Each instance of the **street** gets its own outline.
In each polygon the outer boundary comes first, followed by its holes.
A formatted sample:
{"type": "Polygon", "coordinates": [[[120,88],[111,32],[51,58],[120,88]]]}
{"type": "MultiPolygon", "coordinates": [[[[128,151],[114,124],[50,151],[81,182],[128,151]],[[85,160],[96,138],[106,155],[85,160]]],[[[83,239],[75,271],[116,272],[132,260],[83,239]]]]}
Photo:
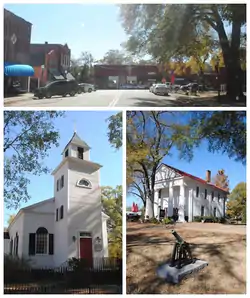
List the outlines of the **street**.
{"type": "Polygon", "coordinates": [[[186,96],[174,93],[173,93],[168,96],[161,96],[150,93],[149,90],[98,90],[95,92],[78,94],[73,97],[63,97],[55,96],[49,99],[43,99],[41,100],[34,98],[32,94],[25,94],[17,97],[5,98],[4,103],[5,107],[77,107],[162,107],[195,106],[221,106],[214,99],[208,100],[203,99],[198,96],[186,96]]]}

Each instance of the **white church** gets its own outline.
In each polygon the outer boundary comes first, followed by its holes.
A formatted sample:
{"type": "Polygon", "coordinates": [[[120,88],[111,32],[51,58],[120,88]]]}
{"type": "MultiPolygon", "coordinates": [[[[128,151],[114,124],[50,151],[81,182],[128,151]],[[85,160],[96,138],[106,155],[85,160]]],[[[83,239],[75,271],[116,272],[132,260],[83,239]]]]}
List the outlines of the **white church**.
{"type": "Polygon", "coordinates": [[[17,214],[5,233],[4,234],[4,253],[28,259],[32,267],[46,267],[53,268],[61,266],[67,262],[67,260],[73,257],[86,259],[90,265],[94,265],[95,261],[108,256],[108,241],[107,224],[108,216],[102,212],[100,178],[100,171],[101,165],[90,160],[90,148],[75,132],[69,142],[65,147],[62,154],[62,160],[52,173],[54,177],[54,197],[21,209],[17,214]]]}
{"type": "Polygon", "coordinates": [[[228,193],[227,191],[215,185],[211,181],[211,171],[207,171],[205,180],[170,166],[162,163],[157,170],[155,182],[155,190],[154,203],[147,197],[145,214],[146,218],[157,217],[155,218],[171,217],[175,216],[178,222],[190,222],[194,221],[194,217],[198,216],[201,217],[208,216],[220,218],[225,217],[225,205],[228,193]]]}

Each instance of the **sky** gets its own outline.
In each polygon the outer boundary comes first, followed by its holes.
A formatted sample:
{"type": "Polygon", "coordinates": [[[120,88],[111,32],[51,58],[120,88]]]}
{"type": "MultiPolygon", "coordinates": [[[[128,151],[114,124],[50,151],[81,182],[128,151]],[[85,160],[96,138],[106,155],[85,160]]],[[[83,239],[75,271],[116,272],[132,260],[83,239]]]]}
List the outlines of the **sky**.
{"type": "MultiPolygon", "coordinates": [[[[115,150],[108,141],[107,132],[108,131],[106,119],[118,112],[100,111],[87,111],[75,112],[71,111],[66,113],[64,118],[57,118],[55,121],[55,127],[60,133],[59,147],[53,147],[49,152],[49,157],[44,160],[44,164],[48,166],[52,171],[61,162],[62,158],[61,154],[64,148],[72,137],[75,127],[79,137],[87,143],[91,147],[90,156],[90,160],[98,163],[102,165],[100,177],[100,186],[110,186],[115,187],[122,184],[122,150],[115,150]]],[[[53,177],[50,173],[46,175],[36,176],[29,176],[31,182],[28,187],[28,191],[31,196],[31,200],[26,203],[21,204],[21,207],[25,207],[43,200],[53,197],[53,177]]],[[[4,222],[6,227],[9,215],[16,214],[18,210],[9,210],[5,208],[4,211],[4,222]]]]}
{"type": "Polygon", "coordinates": [[[117,5],[109,4],[88,4],[7,4],[3,7],[33,24],[31,38],[31,43],[43,43],[46,41],[50,43],[68,44],[73,58],[78,58],[81,52],[88,51],[92,53],[94,59],[98,60],[103,58],[104,54],[111,49],[121,49],[120,44],[126,41],[127,37],[123,29],[119,20],[119,9],[117,5]]]}
{"type": "MultiPolygon", "coordinates": [[[[194,153],[194,157],[191,162],[179,159],[177,150],[174,150],[170,153],[174,154],[171,157],[167,156],[163,159],[163,163],[165,163],[178,169],[203,179],[205,179],[207,170],[211,170],[211,177],[215,176],[219,170],[224,169],[226,175],[228,175],[230,191],[239,183],[242,182],[246,182],[246,166],[240,162],[236,162],[232,159],[229,159],[226,154],[216,153],[212,153],[208,152],[207,147],[207,143],[203,142],[201,146],[193,151],[194,153]]],[[[137,199],[137,197],[127,196],[126,202],[127,206],[132,206],[133,201],[134,202],[141,206],[142,206],[140,199],[137,199]]]]}

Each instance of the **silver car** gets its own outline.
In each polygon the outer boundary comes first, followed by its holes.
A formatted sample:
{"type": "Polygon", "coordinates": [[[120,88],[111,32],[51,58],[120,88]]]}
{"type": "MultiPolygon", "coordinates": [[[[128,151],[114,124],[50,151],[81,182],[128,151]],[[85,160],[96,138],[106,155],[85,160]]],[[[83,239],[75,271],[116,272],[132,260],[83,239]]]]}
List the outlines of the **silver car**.
{"type": "Polygon", "coordinates": [[[153,89],[152,92],[157,95],[168,95],[170,90],[169,87],[165,84],[156,84],[153,89]]]}
{"type": "Polygon", "coordinates": [[[79,91],[79,93],[82,92],[86,93],[87,92],[91,93],[92,91],[96,91],[95,86],[91,84],[85,83],[82,83],[78,84],[80,88],[79,91]]]}

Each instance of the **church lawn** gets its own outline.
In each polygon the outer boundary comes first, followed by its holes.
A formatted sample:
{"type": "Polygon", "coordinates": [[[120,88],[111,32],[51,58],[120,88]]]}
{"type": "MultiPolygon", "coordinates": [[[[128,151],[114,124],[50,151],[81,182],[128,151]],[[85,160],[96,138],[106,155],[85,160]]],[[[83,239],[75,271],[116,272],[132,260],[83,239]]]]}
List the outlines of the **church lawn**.
{"type": "Polygon", "coordinates": [[[194,223],[178,224],[167,228],[161,225],[131,223],[127,223],[127,294],[138,294],[142,293],[147,294],[246,294],[246,226],[239,226],[208,223],[194,223]],[[177,285],[171,285],[162,280],[157,277],[156,272],[158,264],[170,258],[174,242],[174,238],[171,233],[172,228],[176,230],[184,240],[190,243],[194,257],[205,260],[210,264],[207,267],[183,280],[177,285]]]}

